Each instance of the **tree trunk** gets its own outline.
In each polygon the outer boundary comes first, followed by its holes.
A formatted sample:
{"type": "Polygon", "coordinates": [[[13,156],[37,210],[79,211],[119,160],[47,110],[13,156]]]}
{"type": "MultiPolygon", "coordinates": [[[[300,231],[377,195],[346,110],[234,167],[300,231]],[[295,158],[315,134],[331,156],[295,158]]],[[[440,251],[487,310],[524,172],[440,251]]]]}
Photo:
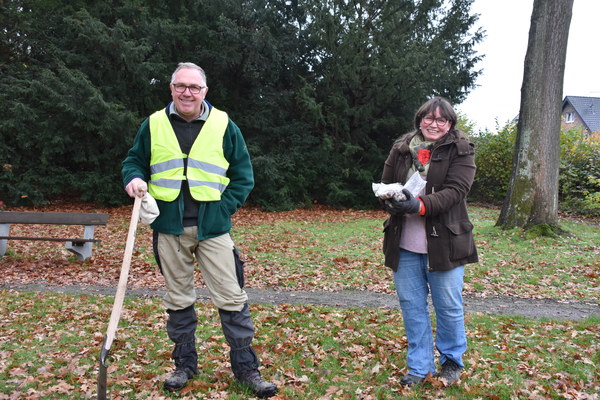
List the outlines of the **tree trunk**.
{"type": "Polygon", "coordinates": [[[530,227],[543,224],[558,228],[558,183],[560,156],[560,132],[562,93],[569,28],[572,14],[573,0],[534,0],[526,57],[525,57],[517,140],[513,160],[513,169],[506,198],[497,225],[505,227],[530,227]]]}

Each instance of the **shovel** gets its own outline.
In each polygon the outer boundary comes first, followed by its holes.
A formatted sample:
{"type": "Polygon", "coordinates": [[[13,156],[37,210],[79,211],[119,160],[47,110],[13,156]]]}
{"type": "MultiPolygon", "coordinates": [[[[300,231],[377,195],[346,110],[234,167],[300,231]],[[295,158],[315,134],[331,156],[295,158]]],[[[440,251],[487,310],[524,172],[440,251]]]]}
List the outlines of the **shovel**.
{"type": "Polygon", "coordinates": [[[116,293],[109,323],[107,330],[101,349],[99,359],[99,373],[97,386],[98,400],[107,400],[107,367],[106,362],[117,328],[119,320],[121,315],[131,261],[137,226],[139,219],[142,198],[136,195],[131,217],[126,245],[121,270],[120,277],[116,293]]]}

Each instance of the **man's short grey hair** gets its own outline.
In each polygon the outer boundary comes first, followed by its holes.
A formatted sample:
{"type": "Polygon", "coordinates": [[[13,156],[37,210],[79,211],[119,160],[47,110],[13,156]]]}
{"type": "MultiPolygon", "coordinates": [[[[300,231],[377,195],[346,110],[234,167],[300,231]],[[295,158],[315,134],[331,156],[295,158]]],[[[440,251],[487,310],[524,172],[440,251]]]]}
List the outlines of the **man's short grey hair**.
{"type": "Polygon", "coordinates": [[[175,74],[182,69],[193,69],[199,71],[206,85],[207,83],[206,75],[203,69],[199,66],[191,62],[180,62],[177,67],[173,73],[171,79],[171,84],[173,84],[175,80],[175,74]]]}

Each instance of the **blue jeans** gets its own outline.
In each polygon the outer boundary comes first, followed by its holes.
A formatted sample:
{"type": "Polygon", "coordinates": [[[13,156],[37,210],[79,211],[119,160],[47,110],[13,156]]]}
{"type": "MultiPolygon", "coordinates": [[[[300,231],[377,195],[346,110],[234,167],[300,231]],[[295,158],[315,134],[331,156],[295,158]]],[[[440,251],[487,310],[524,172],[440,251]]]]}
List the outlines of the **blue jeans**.
{"type": "Polygon", "coordinates": [[[399,298],[408,343],[407,362],[409,374],[425,378],[430,373],[435,374],[434,347],[431,320],[428,305],[428,296],[430,291],[436,317],[436,347],[440,355],[440,364],[444,364],[449,359],[463,368],[462,354],[466,351],[467,343],[464,325],[464,316],[462,296],[464,265],[448,271],[428,272],[428,255],[415,253],[401,249],[400,258],[398,269],[394,274],[394,280],[399,298]]]}

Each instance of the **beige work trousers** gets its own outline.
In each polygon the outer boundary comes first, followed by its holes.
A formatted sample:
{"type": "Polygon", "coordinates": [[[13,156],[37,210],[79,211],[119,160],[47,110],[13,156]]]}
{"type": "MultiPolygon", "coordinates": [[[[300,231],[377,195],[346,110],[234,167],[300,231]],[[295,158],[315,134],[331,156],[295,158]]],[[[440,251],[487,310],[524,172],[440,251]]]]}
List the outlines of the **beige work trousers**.
{"type": "Polygon", "coordinates": [[[228,311],[241,311],[248,299],[246,292],[240,287],[237,279],[235,261],[233,252],[234,244],[229,234],[225,234],[218,237],[197,241],[197,227],[184,227],[184,234],[178,235],[158,233],[158,254],[160,258],[162,273],[165,279],[167,292],[163,299],[165,307],[170,310],[178,310],[186,308],[195,303],[196,299],[196,291],[194,285],[194,271],[197,263],[210,294],[212,302],[220,309],[228,311]]]}

